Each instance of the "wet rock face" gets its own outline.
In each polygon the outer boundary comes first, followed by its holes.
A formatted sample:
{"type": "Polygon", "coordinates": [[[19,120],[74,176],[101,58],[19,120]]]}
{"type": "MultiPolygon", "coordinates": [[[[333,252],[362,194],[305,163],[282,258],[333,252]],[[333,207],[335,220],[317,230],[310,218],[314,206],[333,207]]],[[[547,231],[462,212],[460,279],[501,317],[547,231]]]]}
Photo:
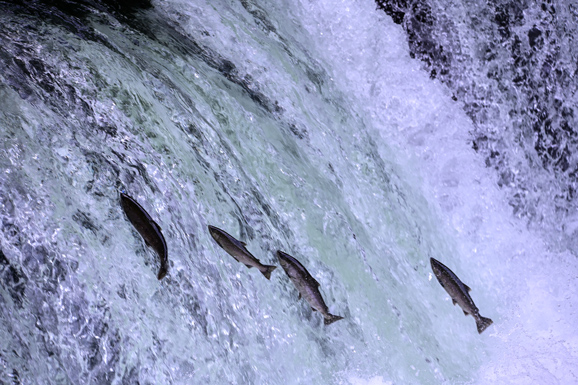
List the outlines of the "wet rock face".
{"type": "Polygon", "coordinates": [[[573,209],[578,167],[574,154],[578,151],[578,134],[575,115],[576,103],[572,96],[578,88],[575,78],[578,69],[575,63],[576,52],[573,35],[577,32],[571,6],[558,5],[559,10],[549,1],[535,4],[513,1],[492,1],[482,4],[465,4],[462,10],[448,9],[434,0],[376,0],[377,7],[390,15],[395,23],[402,25],[407,34],[410,55],[422,61],[432,78],[437,78],[453,91],[455,100],[461,103],[474,123],[475,129],[471,134],[473,148],[484,157],[487,166],[495,169],[499,176],[499,186],[510,190],[510,202],[516,214],[532,221],[540,216],[537,212],[546,211],[564,216],[573,209]],[[540,195],[554,191],[550,206],[536,209],[540,195]],[[520,160],[519,152],[526,154],[520,160]]]}
{"type": "Polygon", "coordinates": [[[395,23],[403,26],[407,34],[411,57],[420,59],[426,63],[432,78],[447,74],[451,65],[451,57],[440,42],[435,39],[436,32],[440,27],[429,2],[422,0],[376,0],[378,7],[390,15],[395,23]]]}

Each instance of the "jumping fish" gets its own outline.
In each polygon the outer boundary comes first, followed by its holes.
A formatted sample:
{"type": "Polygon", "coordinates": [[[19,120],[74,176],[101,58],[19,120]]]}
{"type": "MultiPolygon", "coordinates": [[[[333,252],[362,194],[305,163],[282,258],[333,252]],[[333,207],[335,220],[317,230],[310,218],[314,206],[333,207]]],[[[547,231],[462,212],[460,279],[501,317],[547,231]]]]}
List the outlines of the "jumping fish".
{"type": "Polygon", "coordinates": [[[160,269],[157,278],[160,280],[165,277],[168,271],[168,262],[166,242],[159,226],[142,207],[142,206],[131,197],[123,193],[120,194],[121,205],[129,220],[144,239],[146,245],[154,249],[160,258],[160,269]]]}
{"type": "Polygon", "coordinates": [[[340,316],[330,314],[329,310],[322,297],[319,291],[320,284],[315,280],[302,264],[293,257],[281,251],[277,251],[277,255],[281,265],[299,292],[299,298],[303,297],[310,305],[313,311],[318,311],[324,316],[324,324],[327,325],[344,318],[340,316]]]}
{"type": "Polygon", "coordinates": [[[246,244],[236,239],[232,236],[224,231],[214,226],[209,225],[208,228],[211,235],[216,242],[229,254],[239,262],[245,264],[249,268],[255,267],[268,279],[270,279],[271,273],[276,267],[271,265],[264,265],[246,249],[246,244]]]}
{"type": "Polygon", "coordinates": [[[446,290],[452,299],[453,304],[459,304],[465,315],[472,315],[475,319],[478,331],[480,334],[489,326],[494,322],[491,319],[483,317],[479,314],[479,311],[469,294],[471,289],[466,285],[447,267],[440,262],[433,258],[430,258],[432,269],[441,286],[446,290]]]}

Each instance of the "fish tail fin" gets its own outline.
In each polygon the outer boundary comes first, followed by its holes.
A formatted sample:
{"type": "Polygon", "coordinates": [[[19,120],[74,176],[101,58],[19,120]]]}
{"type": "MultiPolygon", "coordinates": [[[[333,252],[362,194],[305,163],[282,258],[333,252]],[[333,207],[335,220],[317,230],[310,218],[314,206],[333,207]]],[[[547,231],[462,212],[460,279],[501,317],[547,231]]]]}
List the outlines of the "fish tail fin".
{"type": "Polygon", "coordinates": [[[160,268],[157,276],[158,280],[159,280],[163,279],[166,275],[168,271],[167,267],[165,266],[161,266],[160,268]]]}
{"type": "Polygon", "coordinates": [[[324,324],[326,325],[330,325],[330,324],[339,320],[344,319],[342,318],[344,317],[335,315],[329,314],[328,315],[325,319],[324,317],[324,324]]]}
{"type": "Polygon", "coordinates": [[[481,334],[486,328],[490,326],[493,322],[490,318],[482,317],[480,314],[480,316],[476,318],[476,323],[478,331],[481,334]]]}
{"type": "Polygon", "coordinates": [[[264,265],[264,269],[260,270],[263,275],[268,279],[270,279],[271,273],[272,271],[276,269],[276,266],[270,265],[264,265]]]}

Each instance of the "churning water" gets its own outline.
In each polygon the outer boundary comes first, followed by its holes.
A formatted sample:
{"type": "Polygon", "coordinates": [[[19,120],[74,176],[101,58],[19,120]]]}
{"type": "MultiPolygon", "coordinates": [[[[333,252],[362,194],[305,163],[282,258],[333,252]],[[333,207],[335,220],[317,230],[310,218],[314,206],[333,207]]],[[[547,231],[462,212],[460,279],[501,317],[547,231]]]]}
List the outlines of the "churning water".
{"type": "Polygon", "coordinates": [[[578,384],[577,284],[576,235],[578,227],[573,174],[577,167],[576,130],[576,47],[572,37],[578,23],[578,12],[573,4],[547,4],[548,19],[529,4],[429,3],[430,15],[440,15],[427,29],[391,18],[368,0],[319,1],[173,0],[142,7],[91,2],[0,2],[0,384],[497,384],[578,384]],[[274,253],[280,249],[299,259],[317,280],[330,311],[345,318],[329,326],[302,300],[281,267],[274,271],[270,281],[235,261],[214,242],[206,228],[210,223],[246,242],[249,250],[265,264],[279,264],[274,253]],[[158,259],[124,216],[118,199],[121,190],[136,198],[161,227],[168,246],[170,266],[167,278],[157,281],[158,259]],[[471,317],[465,317],[432,275],[430,256],[449,266],[469,287],[481,314],[495,322],[480,336],[471,317]],[[419,59],[428,46],[438,53],[442,44],[446,59],[425,63],[419,59]],[[520,35],[518,50],[510,55],[511,37],[520,35]],[[486,11],[502,9],[501,18],[486,11]]]}

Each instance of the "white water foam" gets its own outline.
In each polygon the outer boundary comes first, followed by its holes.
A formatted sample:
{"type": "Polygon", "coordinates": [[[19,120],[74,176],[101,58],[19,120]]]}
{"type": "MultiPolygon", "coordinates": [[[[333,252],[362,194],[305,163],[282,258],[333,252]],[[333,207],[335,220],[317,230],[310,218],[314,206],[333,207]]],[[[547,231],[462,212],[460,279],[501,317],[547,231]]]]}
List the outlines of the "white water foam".
{"type": "MultiPolygon", "coordinates": [[[[536,231],[528,231],[522,222],[514,218],[502,192],[497,189],[495,175],[482,164],[482,160],[472,150],[468,135],[473,126],[440,82],[429,80],[427,74],[419,69],[419,63],[409,58],[401,28],[374,11],[373,1],[303,2],[299,15],[328,67],[333,69],[332,76],[341,89],[348,90],[355,106],[364,106],[364,117],[380,130],[382,138],[396,149],[404,166],[415,171],[414,183],[422,186],[423,194],[438,213],[445,229],[453,239],[457,254],[447,257],[452,266],[458,266],[466,282],[475,282],[474,296],[483,314],[494,318],[494,324],[480,338],[480,342],[489,352],[473,382],[481,384],[511,383],[528,384],[566,384],[578,382],[578,340],[575,327],[578,274],[575,254],[551,251],[536,231]]],[[[378,381],[374,378],[366,383],[378,381]]]]}

